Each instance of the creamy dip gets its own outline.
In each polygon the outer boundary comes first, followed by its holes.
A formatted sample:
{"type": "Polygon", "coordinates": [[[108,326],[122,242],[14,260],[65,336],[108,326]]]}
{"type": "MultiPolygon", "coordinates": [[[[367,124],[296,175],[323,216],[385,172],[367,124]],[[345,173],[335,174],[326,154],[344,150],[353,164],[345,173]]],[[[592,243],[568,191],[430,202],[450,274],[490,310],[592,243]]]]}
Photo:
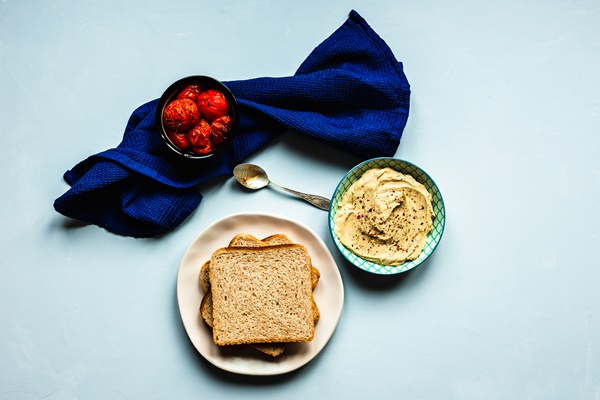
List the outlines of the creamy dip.
{"type": "Polygon", "coordinates": [[[432,197],[425,187],[411,176],[398,172],[391,168],[375,168],[365,172],[360,179],[353,183],[337,206],[337,213],[335,217],[335,234],[348,249],[362,258],[379,264],[396,266],[417,258],[425,246],[427,236],[432,229],[434,214],[432,206],[432,197]]]}

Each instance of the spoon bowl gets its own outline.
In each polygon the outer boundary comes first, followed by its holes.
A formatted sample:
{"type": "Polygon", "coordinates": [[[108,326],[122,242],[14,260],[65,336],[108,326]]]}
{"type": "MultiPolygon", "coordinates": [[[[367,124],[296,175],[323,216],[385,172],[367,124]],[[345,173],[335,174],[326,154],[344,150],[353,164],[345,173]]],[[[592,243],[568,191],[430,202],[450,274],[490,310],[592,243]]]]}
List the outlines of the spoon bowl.
{"type": "Polygon", "coordinates": [[[265,171],[260,167],[256,165],[250,164],[239,164],[234,168],[233,173],[237,181],[245,187],[250,189],[255,190],[262,188],[268,185],[270,181],[265,171]]]}

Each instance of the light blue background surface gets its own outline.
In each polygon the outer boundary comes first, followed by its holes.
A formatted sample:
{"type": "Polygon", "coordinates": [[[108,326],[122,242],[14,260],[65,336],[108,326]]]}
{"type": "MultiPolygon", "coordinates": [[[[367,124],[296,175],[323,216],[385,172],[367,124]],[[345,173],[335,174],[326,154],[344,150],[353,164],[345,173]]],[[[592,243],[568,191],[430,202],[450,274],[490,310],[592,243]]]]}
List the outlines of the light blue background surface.
{"type": "MultiPolygon", "coordinates": [[[[600,399],[600,206],[600,3],[596,1],[335,1],[280,2],[276,1],[25,1],[0,1],[0,186],[0,399],[9,399],[377,398],[438,399],[600,399]],[[182,226],[164,237],[142,240],[116,236],[100,228],[73,223],[52,210],[52,202],[68,188],[61,175],[81,159],[119,144],[128,117],[137,106],[158,97],[172,81],[187,75],[204,74],[225,80],[291,75],[314,47],[342,24],[353,7],[370,23],[403,63],[412,89],[410,118],[396,156],[421,166],[436,180],[446,200],[447,224],[442,242],[429,261],[407,275],[380,278],[360,272],[338,254],[328,232],[326,213],[270,188],[248,194],[229,178],[203,185],[204,202],[182,226]],[[274,212],[302,221],[323,238],[336,259],[345,284],[345,307],[338,328],[323,352],[304,368],[282,377],[260,378],[226,374],[206,362],[191,345],[179,319],[175,288],[178,265],[188,245],[210,222],[241,210],[274,212]]],[[[358,159],[290,132],[248,160],[262,165],[275,182],[300,190],[330,196],[339,181],[358,159]]]]}

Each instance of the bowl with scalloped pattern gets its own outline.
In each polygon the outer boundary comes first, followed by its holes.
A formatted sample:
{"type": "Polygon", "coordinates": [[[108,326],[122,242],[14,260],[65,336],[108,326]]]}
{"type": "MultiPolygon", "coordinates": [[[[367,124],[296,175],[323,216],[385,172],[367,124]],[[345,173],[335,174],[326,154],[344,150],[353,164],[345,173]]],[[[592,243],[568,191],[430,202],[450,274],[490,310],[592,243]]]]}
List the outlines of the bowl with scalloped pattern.
{"type": "Polygon", "coordinates": [[[329,212],[329,227],[334,243],[343,256],[351,263],[362,270],[375,274],[386,275],[397,274],[411,270],[423,263],[436,249],[442,237],[445,226],[445,207],[441,192],[432,178],[421,168],[407,161],[394,158],[381,157],[364,161],[353,168],[342,178],[333,195],[329,212]],[[425,187],[432,197],[432,205],[434,213],[433,226],[427,237],[425,246],[417,258],[396,266],[383,265],[361,258],[346,247],[335,234],[335,221],[339,206],[347,190],[369,169],[389,167],[401,173],[410,175],[425,187]]]}

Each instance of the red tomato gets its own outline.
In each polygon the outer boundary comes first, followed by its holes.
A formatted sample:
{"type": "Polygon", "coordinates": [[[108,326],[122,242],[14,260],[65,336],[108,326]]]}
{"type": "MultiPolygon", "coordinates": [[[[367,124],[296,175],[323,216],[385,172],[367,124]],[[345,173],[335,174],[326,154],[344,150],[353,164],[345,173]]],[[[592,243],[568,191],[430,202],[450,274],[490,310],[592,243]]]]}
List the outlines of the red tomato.
{"type": "Polygon", "coordinates": [[[167,130],[166,132],[169,139],[175,146],[182,150],[184,150],[188,148],[189,144],[186,133],[175,132],[173,131],[167,130]]]}
{"type": "Polygon", "coordinates": [[[178,94],[177,99],[189,98],[190,99],[196,102],[198,98],[198,97],[202,91],[199,85],[188,85],[178,94]]]}
{"type": "Polygon", "coordinates": [[[203,155],[209,153],[213,151],[212,144],[210,140],[210,136],[211,132],[210,125],[205,119],[201,119],[199,123],[187,134],[187,138],[189,142],[191,149],[194,153],[203,155]]]}
{"type": "Polygon", "coordinates": [[[165,108],[163,114],[163,122],[167,130],[171,130],[177,132],[186,132],[193,128],[200,121],[200,114],[197,105],[193,100],[187,99],[176,99],[169,103],[165,108]]]}
{"type": "Polygon", "coordinates": [[[212,121],[229,113],[229,104],[224,94],[217,90],[213,89],[208,89],[200,94],[197,101],[199,111],[202,116],[209,121],[212,121]]]}
{"type": "Polygon", "coordinates": [[[214,120],[211,125],[211,140],[214,145],[217,145],[225,141],[227,132],[231,129],[232,124],[232,120],[230,116],[225,115],[214,120]]]}

